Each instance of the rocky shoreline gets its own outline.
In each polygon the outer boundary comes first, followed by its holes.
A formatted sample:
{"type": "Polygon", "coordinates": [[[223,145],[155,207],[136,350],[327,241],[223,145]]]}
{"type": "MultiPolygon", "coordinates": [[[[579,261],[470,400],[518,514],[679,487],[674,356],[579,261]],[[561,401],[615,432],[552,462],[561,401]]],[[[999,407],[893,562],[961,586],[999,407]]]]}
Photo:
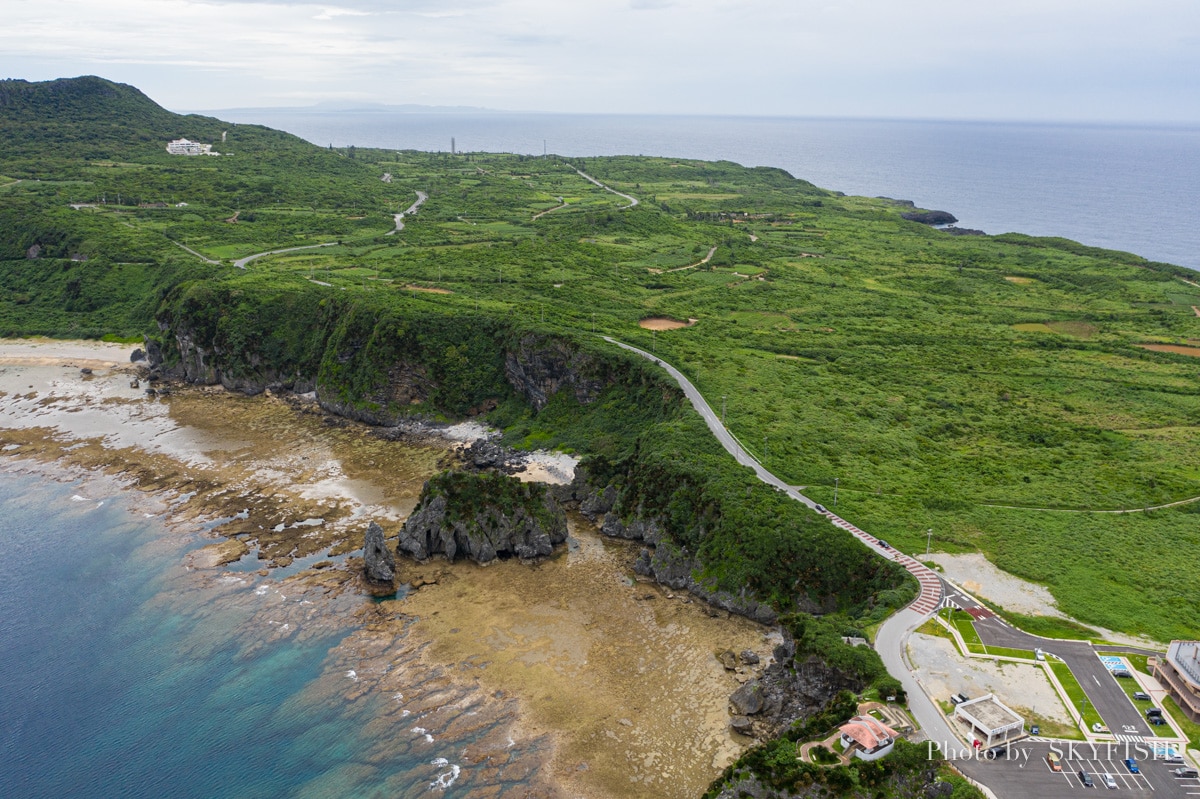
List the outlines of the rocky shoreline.
{"type": "MultiPolygon", "coordinates": [[[[149,396],[130,379],[151,377],[100,348],[88,358],[53,356],[53,341],[32,356],[0,351],[0,448],[8,464],[45,463],[107,474],[164,500],[171,523],[211,542],[190,552],[188,566],[205,582],[234,580],[244,588],[282,585],[328,597],[372,595],[359,553],[369,521],[378,520],[381,531],[412,515],[425,479],[448,466],[528,477],[530,457],[491,446],[479,430],[427,425],[381,431],[336,418],[302,395],[267,392],[252,398],[218,388],[174,386],[149,396]]],[[[481,572],[472,564],[395,562],[400,592],[380,605],[351,640],[399,628],[418,633],[429,664],[512,663],[463,673],[471,685],[504,692],[520,705],[512,736],[554,742],[545,795],[613,796],[627,794],[630,774],[662,795],[693,796],[750,741],[730,731],[727,696],[757,673],[757,666],[727,672],[716,656],[727,648],[757,652],[764,665],[777,638],[769,631],[651,584],[628,570],[639,550],[597,537],[585,517],[571,516],[571,538],[532,565],[500,562],[481,572]],[[473,652],[460,652],[460,633],[475,617],[482,629],[511,630],[500,638],[472,640],[473,652]],[[479,591],[490,592],[499,609],[468,600],[479,591]],[[670,768],[647,766],[643,759],[653,752],[660,767],[670,751],[670,768]]],[[[540,465],[569,504],[579,483],[568,483],[571,464],[552,459],[540,465]]]]}

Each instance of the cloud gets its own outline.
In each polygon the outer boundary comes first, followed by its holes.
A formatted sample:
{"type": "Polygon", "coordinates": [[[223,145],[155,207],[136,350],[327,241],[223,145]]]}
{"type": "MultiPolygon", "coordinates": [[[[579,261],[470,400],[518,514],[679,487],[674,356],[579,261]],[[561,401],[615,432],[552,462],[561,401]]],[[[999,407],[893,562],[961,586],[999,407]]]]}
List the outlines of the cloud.
{"type": "Polygon", "coordinates": [[[570,0],[142,0],[0,0],[0,73],[21,77],[113,72],[178,108],[287,104],[328,99],[377,99],[554,111],[675,112],[973,117],[1053,114],[1056,107],[1081,117],[1106,118],[1126,108],[1167,118],[1200,117],[1200,82],[1186,79],[1200,73],[1200,4],[1190,0],[1143,0],[1136,9],[1122,0],[1008,0],[1003,6],[927,0],[920,13],[893,0],[570,0]]]}
{"type": "Polygon", "coordinates": [[[318,20],[331,20],[340,16],[369,16],[371,12],[357,10],[344,8],[323,8],[321,13],[311,18],[318,20]]]}

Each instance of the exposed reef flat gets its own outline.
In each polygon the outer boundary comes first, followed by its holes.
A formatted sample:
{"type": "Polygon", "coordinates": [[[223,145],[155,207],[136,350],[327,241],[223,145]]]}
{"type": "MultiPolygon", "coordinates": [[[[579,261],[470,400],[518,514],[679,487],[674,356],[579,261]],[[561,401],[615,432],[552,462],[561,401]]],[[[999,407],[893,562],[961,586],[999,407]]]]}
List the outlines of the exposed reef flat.
{"type": "MultiPolygon", "coordinates": [[[[631,571],[637,545],[602,538],[587,520],[571,515],[568,543],[536,566],[509,559],[492,564],[397,561],[399,594],[382,602],[371,597],[358,551],[368,522],[377,519],[394,548],[401,523],[412,510],[426,478],[457,461],[453,440],[389,441],[361,425],[330,416],[309,400],[268,392],[252,398],[218,388],[176,388],[165,398],[132,388],[128,351],[100,353],[91,375],[82,374],[72,352],[55,354],[50,342],[36,366],[8,359],[0,342],[0,469],[64,468],[105,475],[157,499],[174,532],[189,539],[178,593],[164,600],[190,614],[203,614],[209,600],[247,611],[245,624],[233,632],[247,657],[272,641],[342,632],[320,680],[305,690],[305,700],[324,707],[378,702],[369,730],[380,737],[372,762],[381,764],[394,754],[419,752],[425,734],[441,739],[471,738],[455,788],[490,796],[695,796],[751,741],[730,732],[727,698],[752,673],[727,671],[715,657],[720,650],[756,650],[766,660],[774,642],[767,629],[637,578],[631,571]]],[[[548,457],[543,468],[562,479],[574,463],[548,457]]],[[[479,428],[454,433],[465,442],[478,438],[479,428]]]]}

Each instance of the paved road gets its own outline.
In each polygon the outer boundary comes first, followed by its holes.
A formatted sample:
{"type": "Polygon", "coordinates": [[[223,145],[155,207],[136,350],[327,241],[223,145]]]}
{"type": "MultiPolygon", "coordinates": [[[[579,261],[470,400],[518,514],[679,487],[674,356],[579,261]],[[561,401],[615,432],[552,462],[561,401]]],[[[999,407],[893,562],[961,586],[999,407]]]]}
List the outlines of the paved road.
{"type": "Polygon", "coordinates": [[[623,208],[631,208],[637,206],[640,201],[631,195],[625,194],[615,190],[583,172],[580,170],[576,170],[579,175],[599,187],[609,192],[628,200],[630,204],[623,208]]]}
{"type": "Polygon", "coordinates": [[[395,228],[384,235],[392,235],[403,230],[404,228],[403,218],[407,215],[411,215],[415,214],[421,205],[428,199],[428,195],[420,190],[416,190],[418,198],[410,207],[403,212],[398,213],[394,215],[395,228]]]}
{"type": "Polygon", "coordinates": [[[1030,650],[1041,649],[1060,658],[1068,665],[1092,705],[1118,741],[1134,741],[1153,737],[1150,726],[1142,713],[1129,698],[1120,684],[1100,660],[1096,648],[1086,641],[1068,641],[1038,637],[1012,627],[973,599],[947,583],[946,600],[978,616],[974,626],[983,645],[1030,650]]]}
{"type": "Polygon", "coordinates": [[[957,742],[958,738],[940,710],[919,684],[905,661],[905,647],[909,634],[938,608],[942,594],[942,583],[935,573],[915,560],[892,549],[880,547],[878,540],[819,505],[768,471],[746,452],[692,383],[677,369],[651,353],[604,336],[605,341],[649,359],[664,369],[675,379],[721,445],[734,456],[738,463],[750,467],[761,480],[828,518],[834,525],[846,530],[860,539],[876,554],[899,563],[917,577],[922,592],[909,607],[892,615],[882,624],[877,633],[875,645],[889,672],[900,680],[908,695],[910,710],[929,739],[941,742],[957,742]]]}
{"type": "Polygon", "coordinates": [[[329,242],[320,244],[300,246],[275,250],[254,254],[238,260],[234,261],[234,266],[245,270],[247,264],[252,261],[266,256],[301,250],[323,247],[335,246],[337,242],[329,242]]]}
{"type": "Polygon", "coordinates": [[[210,259],[193,249],[186,246],[181,243],[172,240],[172,243],[209,264],[214,265],[220,265],[222,261],[210,259]]]}

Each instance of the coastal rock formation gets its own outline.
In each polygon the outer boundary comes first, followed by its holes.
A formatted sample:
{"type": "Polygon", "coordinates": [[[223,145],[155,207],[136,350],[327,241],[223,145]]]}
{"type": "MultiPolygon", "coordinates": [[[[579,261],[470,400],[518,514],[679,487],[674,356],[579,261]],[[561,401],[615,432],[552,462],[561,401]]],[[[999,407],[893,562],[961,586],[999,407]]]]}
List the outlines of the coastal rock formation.
{"type": "Polygon", "coordinates": [[[797,658],[795,643],[790,638],[775,647],[772,662],[757,678],[739,687],[730,697],[731,724],[738,722],[738,731],[764,740],[781,735],[796,721],[819,712],[842,690],[861,691],[861,683],[828,665],[816,656],[797,658]]]}
{"type": "Polygon", "coordinates": [[[395,563],[393,555],[386,545],[384,532],[381,526],[372,521],[366,530],[364,544],[364,569],[368,580],[377,583],[393,584],[395,577],[395,563]]]}
{"type": "MultiPolygon", "coordinates": [[[[779,616],[771,607],[752,598],[745,589],[737,594],[719,590],[698,580],[695,576],[702,571],[702,563],[685,549],[658,537],[658,527],[656,523],[637,521],[628,526],[620,525],[626,534],[636,530],[650,533],[650,537],[642,540],[657,540],[657,546],[643,549],[634,564],[635,572],[677,590],[686,590],[713,606],[764,624],[774,624],[779,616]]],[[[602,532],[609,534],[609,529],[615,529],[616,525],[609,526],[607,517],[602,532]]],[[[640,536],[624,535],[633,538],[640,536]]]]}
{"type": "Polygon", "coordinates": [[[555,544],[565,542],[567,534],[566,515],[545,485],[523,482],[503,474],[450,471],[438,475],[426,482],[418,505],[400,531],[397,552],[422,560],[439,553],[451,560],[464,556],[483,564],[499,557],[512,556],[527,559],[549,556],[555,544]]]}
{"type": "Polygon", "coordinates": [[[901,217],[906,220],[913,221],[932,226],[955,224],[958,220],[954,215],[948,212],[947,211],[914,211],[901,213],[901,217]]]}
{"type": "Polygon", "coordinates": [[[505,355],[505,375],[509,383],[539,412],[548,404],[550,397],[567,388],[581,405],[594,401],[609,382],[609,377],[601,362],[564,340],[525,335],[505,355]]]}

